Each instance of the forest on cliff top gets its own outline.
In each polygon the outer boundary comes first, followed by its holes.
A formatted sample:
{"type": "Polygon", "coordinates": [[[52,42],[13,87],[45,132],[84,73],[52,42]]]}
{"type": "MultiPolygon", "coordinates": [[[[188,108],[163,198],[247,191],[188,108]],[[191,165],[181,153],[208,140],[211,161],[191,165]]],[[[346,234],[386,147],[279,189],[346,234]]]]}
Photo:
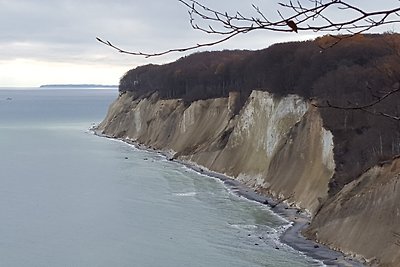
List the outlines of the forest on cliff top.
{"type": "Polygon", "coordinates": [[[130,70],[121,78],[119,87],[120,91],[134,91],[141,95],[157,91],[162,98],[181,98],[190,102],[195,100],[219,97],[226,97],[230,91],[238,91],[245,97],[254,89],[267,91],[281,95],[293,93],[306,97],[332,98],[336,100],[344,94],[358,94],[357,99],[369,101],[372,96],[371,90],[390,85],[397,79],[399,66],[400,52],[400,36],[396,34],[384,34],[382,35],[357,35],[343,40],[330,48],[322,49],[337,41],[334,37],[325,36],[312,41],[282,43],[273,45],[265,49],[256,51],[238,50],[228,51],[200,52],[181,58],[174,62],[163,65],[146,65],[130,70]]]}
{"type": "Polygon", "coordinates": [[[335,192],[371,166],[400,154],[400,122],[378,114],[385,113],[400,116],[399,94],[394,94],[366,110],[350,110],[331,107],[361,106],[372,103],[394,88],[399,86],[400,76],[400,35],[391,33],[377,35],[357,35],[347,38],[332,46],[329,44],[338,42],[336,38],[331,36],[320,37],[313,41],[293,42],[276,44],[262,50],[254,51],[241,50],[206,52],[199,52],[165,65],[146,65],[130,70],[121,78],[119,88],[120,92],[133,91],[138,98],[157,92],[160,98],[182,98],[188,105],[193,101],[228,96],[229,92],[235,91],[240,93],[243,105],[252,90],[261,90],[270,92],[277,96],[296,94],[319,104],[325,127],[333,132],[335,140],[335,151],[336,173],[331,185],[331,191],[335,192]]]}

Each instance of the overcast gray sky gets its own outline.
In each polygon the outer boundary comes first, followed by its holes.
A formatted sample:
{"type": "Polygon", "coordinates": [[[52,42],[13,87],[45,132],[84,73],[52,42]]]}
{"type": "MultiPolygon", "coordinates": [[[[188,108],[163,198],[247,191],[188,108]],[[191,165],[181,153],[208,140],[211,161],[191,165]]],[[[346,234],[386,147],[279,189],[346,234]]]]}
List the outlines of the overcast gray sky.
{"type": "MultiPolygon", "coordinates": [[[[163,63],[172,61],[184,55],[177,53],[157,58],[148,59],[120,54],[96,41],[96,36],[109,40],[123,48],[135,51],[152,52],[190,45],[210,40],[211,37],[190,29],[187,11],[183,5],[176,0],[92,0],[0,0],[0,87],[9,86],[37,86],[50,83],[92,83],[117,84],[121,76],[128,70],[139,65],[150,63],[163,63]]],[[[318,35],[310,33],[276,33],[262,31],[240,37],[209,49],[261,49],[280,41],[312,39],[318,35]]],[[[239,10],[246,14],[252,14],[251,3],[256,4],[266,13],[276,17],[277,0],[256,0],[252,1],[236,0],[200,1],[216,8],[230,11],[239,10]]],[[[361,3],[369,8],[399,5],[397,0],[383,0],[377,1],[369,0],[361,3]]],[[[397,30],[396,26],[392,26],[392,30],[397,30]]]]}

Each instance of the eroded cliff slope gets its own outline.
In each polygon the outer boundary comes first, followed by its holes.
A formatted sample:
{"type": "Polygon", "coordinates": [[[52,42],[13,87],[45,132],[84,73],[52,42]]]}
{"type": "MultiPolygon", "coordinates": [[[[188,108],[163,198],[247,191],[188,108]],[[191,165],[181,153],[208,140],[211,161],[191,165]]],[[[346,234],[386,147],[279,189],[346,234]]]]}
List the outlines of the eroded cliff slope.
{"type": "Polygon", "coordinates": [[[382,266],[400,266],[400,260],[400,159],[398,158],[390,162],[385,163],[379,166],[374,166],[356,180],[346,185],[342,190],[326,203],[313,220],[312,224],[305,233],[309,237],[313,238],[334,248],[365,257],[370,262],[382,266]]]}

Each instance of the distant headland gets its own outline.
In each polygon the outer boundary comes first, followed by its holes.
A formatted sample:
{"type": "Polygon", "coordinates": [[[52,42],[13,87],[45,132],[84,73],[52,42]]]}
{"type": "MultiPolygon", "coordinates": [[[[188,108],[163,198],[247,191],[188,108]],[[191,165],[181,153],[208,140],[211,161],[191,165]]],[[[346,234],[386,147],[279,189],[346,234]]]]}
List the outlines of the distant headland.
{"type": "Polygon", "coordinates": [[[94,88],[92,89],[101,88],[118,88],[118,85],[110,85],[92,84],[47,84],[45,85],[41,85],[40,88],[65,88],[63,89],[69,88],[76,89],[83,88],[81,89],[88,88],[94,88]]]}

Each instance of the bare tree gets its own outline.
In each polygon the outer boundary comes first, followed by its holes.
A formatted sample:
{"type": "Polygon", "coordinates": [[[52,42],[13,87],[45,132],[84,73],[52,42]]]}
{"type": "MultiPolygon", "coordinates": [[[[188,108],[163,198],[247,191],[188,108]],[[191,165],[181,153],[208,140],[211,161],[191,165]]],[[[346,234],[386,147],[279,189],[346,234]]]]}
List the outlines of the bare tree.
{"type": "Polygon", "coordinates": [[[320,104],[312,103],[315,107],[322,108],[331,108],[344,110],[348,110],[352,111],[357,110],[363,111],[372,115],[382,116],[393,120],[400,121],[400,114],[392,114],[381,111],[376,109],[375,107],[386,99],[400,92],[400,85],[397,81],[390,90],[386,91],[382,91],[380,95],[373,95],[376,99],[370,103],[364,104],[360,104],[356,103],[348,102],[348,105],[344,106],[337,105],[333,104],[326,99],[325,104],[320,104]]]}
{"type": "Polygon", "coordinates": [[[382,111],[382,106],[386,105],[383,101],[397,97],[400,92],[400,72],[398,72],[400,59],[400,47],[399,42],[395,40],[395,35],[392,33],[387,33],[385,38],[381,39],[384,41],[386,47],[392,51],[391,56],[392,61],[380,67],[380,64],[376,63],[375,68],[379,75],[386,78],[386,80],[391,84],[387,85],[381,84],[379,88],[372,88],[367,82],[365,89],[374,100],[366,103],[357,103],[347,100],[347,105],[339,105],[326,100],[313,101],[313,105],[319,108],[329,108],[352,111],[356,111],[357,110],[365,112],[371,115],[382,116],[400,122],[400,112],[397,107],[397,111],[388,112],[382,111]]]}
{"type": "Polygon", "coordinates": [[[174,52],[182,52],[216,45],[227,41],[239,35],[259,30],[279,32],[303,32],[308,31],[317,32],[321,32],[329,34],[343,34],[336,37],[336,41],[328,46],[333,46],[342,39],[355,34],[362,33],[382,25],[392,24],[400,22],[400,3],[397,8],[369,11],[365,10],[358,6],[352,4],[346,0],[304,0],[280,2],[277,11],[278,19],[270,19],[258,6],[252,5],[253,11],[253,15],[245,15],[238,11],[232,14],[224,11],[214,9],[207,6],[196,0],[177,0],[187,7],[189,15],[189,21],[193,29],[203,32],[210,35],[216,35],[217,39],[213,41],[180,48],[174,48],[159,52],[136,52],[123,49],[113,44],[109,41],[97,38],[98,41],[116,50],[121,53],[139,56],[150,57],[160,56],[174,52]],[[336,18],[338,13],[346,16],[346,19],[342,20],[336,18]]]}

